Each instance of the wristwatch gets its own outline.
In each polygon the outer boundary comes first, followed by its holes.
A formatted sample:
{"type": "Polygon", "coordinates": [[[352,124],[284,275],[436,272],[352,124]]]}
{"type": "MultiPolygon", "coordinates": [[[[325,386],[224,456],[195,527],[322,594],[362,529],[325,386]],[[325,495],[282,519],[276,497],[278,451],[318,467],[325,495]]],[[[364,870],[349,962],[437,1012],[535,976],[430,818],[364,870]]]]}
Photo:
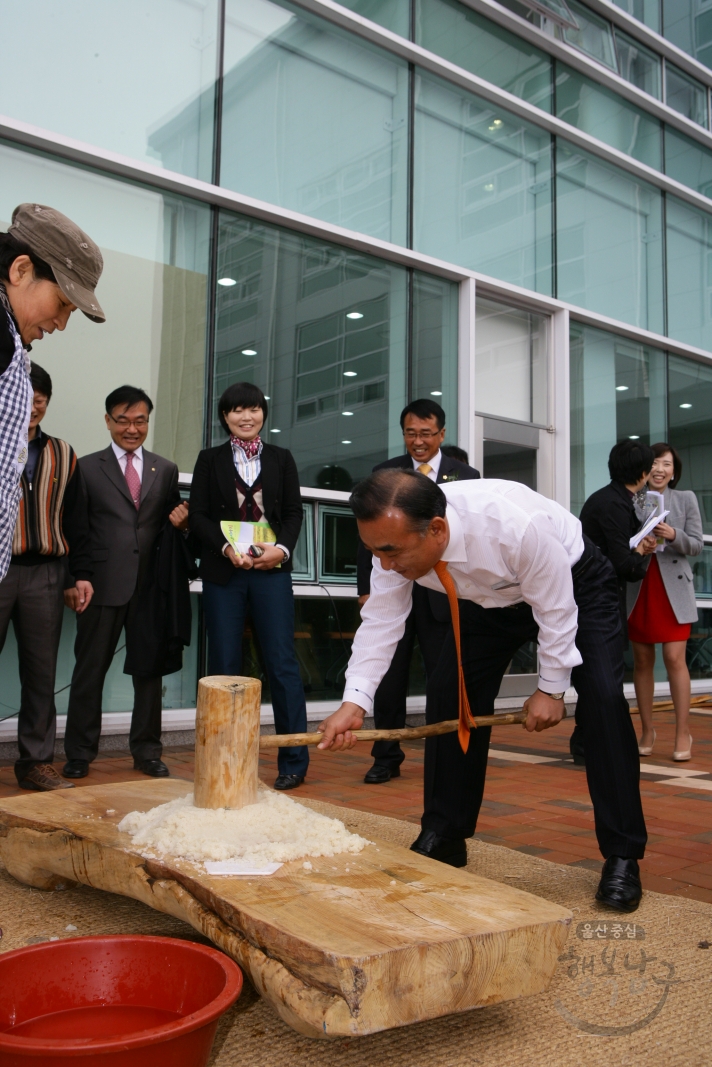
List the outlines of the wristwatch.
{"type": "Polygon", "coordinates": [[[555,700],[561,700],[565,697],[565,692],[553,693],[549,693],[539,689],[539,691],[544,692],[548,696],[555,700]]]}

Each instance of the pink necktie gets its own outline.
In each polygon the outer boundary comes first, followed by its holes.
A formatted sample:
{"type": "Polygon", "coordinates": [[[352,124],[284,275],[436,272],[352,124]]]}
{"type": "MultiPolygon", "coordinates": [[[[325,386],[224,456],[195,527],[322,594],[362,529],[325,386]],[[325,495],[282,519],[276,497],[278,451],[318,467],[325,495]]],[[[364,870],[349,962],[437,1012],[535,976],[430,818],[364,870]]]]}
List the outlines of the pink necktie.
{"type": "Polygon", "coordinates": [[[126,452],[126,463],[125,476],[129,491],[137,511],[140,505],[141,483],[138,473],[133,465],[134,455],[130,452],[126,452]]]}

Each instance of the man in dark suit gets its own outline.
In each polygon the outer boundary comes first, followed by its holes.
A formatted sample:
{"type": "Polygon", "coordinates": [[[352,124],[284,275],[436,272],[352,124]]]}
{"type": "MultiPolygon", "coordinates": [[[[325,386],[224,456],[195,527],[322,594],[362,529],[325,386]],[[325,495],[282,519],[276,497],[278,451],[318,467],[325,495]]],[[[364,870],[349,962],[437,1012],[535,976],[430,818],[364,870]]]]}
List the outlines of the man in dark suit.
{"type": "MultiPolygon", "coordinates": [[[[412,609],[389,669],[380,684],[374,698],[374,724],[377,729],[403,728],[406,724],[406,701],[411,660],[416,635],[428,677],[437,664],[445,638],[451,625],[451,617],[447,597],[443,594],[414,585],[412,609]]],[[[399,418],[407,452],[377,465],[374,469],[395,468],[415,469],[437,483],[479,478],[479,472],[465,463],[446,455],[441,446],[445,436],[445,413],[440,405],[428,398],[414,401],[405,407],[399,418]]],[[[400,765],[406,757],[398,741],[376,741],[372,749],[374,763],[363,780],[368,784],[383,784],[400,775],[400,765]]],[[[369,597],[372,556],[359,541],[357,564],[357,584],[360,608],[369,597]]]]}
{"type": "MultiPolygon", "coordinates": [[[[77,618],[76,661],[71,684],[65,736],[66,763],[62,773],[66,778],[83,778],[97,754],[101,730],[102,694],[105,677],[111,664],[122,629],[130,630],[136,619],[138,594],[156,540],[167,519],[178,529],[187,529],[188,508],[180,502],[177,465],[143,448],[153,404],[145,392],[134,386],[121,386],[106,397],[106,423],[112,440],[108,448],[80,459],[79,464],[87,495],[94,591],[93,603],[77,618]]],[[[133,676],[134,703],[129,742],[135,768],[155,778],[170,775],[161,758],[162,678],[133,676]]],[[[66,598],[70,606],[75,590],[68,590],[66,598]]]]}

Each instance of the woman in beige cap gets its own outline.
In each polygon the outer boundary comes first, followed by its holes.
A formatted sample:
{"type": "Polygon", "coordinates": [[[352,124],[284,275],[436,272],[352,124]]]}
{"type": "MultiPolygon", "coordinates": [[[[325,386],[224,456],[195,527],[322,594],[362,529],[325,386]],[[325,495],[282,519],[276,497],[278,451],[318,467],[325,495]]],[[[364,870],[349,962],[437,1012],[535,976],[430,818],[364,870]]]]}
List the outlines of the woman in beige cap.
{"type": "Polygon", "coordinates": [[[9,231],[0,235],[0,581],[5,577],[8,568],[20,497],[20,481],[27,458],[28,431],[33,395],[29,374],[30,364],[28,353],[32,344],[57,329],[64,330],[72,312],[78,308],[93,321],[104,322],[105,317],[94,292],[103,268],[103,260],[98,247],[76,224],[59,212],[44,205],[24,203],[14,210],[9,231]]]}

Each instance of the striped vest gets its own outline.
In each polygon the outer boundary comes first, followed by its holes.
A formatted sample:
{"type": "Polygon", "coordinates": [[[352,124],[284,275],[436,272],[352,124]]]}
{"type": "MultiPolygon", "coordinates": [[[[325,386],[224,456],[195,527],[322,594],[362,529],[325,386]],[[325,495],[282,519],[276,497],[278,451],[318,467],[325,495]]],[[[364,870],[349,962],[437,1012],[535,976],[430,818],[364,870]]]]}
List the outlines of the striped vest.
{"type": "Polygon", "coordinates": [[[62,532],[62,519],[65,489],[76,468],[77,458],[71,446],[62,440],[47,436],[47,442],[40,455],[35,471],[31,490],[25,474],[21,480],[21,493],[19,511],[12,543],[12,555],[16,556],[31,552],[58,558],[67,554],[68,546],[62,532]]]}

